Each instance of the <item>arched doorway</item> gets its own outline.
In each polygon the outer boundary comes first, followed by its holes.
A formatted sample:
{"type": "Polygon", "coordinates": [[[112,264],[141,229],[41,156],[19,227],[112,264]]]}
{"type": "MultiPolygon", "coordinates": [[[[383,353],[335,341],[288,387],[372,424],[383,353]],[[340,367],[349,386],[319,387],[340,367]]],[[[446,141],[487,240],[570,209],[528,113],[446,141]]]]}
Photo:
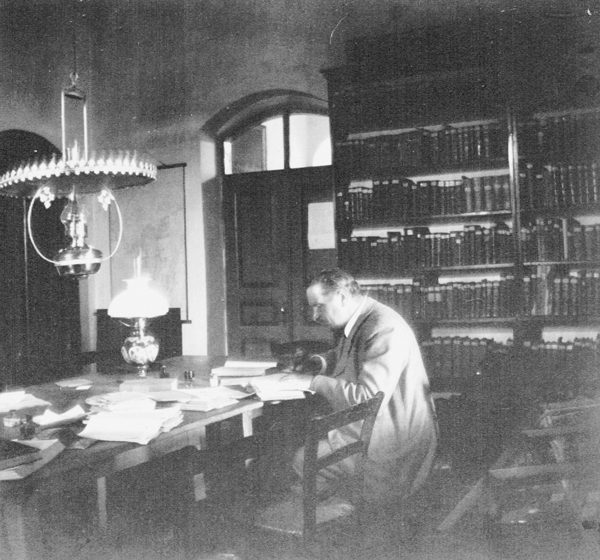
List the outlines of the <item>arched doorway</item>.
{"type": "MultiPolygon", "coordinates": [[[[51,264],[38,257],[27,237],[24,223],[29,200],[0,196],[0,310],[0,385],[27,385],[66,376],[70,370],[77,367],[80,347],[79,292],[77,282],[60,278],[51,264]]],[[[25,161],[50,157],[61,152],[54,145],[39,135],[23,130],[0,131],[0,175],[25,161]]],[[[45,250],[52,251],[65,242],[64,231],[59,219],[63,204],[58,201],[47,210],[36,207],[33,218],[37,228],[45,234],[35,241],[45,250]]]]}
{"type": "Polygon", "coordinates": [[[250,96],[229,107],[211,121],[217,142],[217,155],[222,186],[225,253],[227,355],[248,358],[271,358],[271,343],[283,343],[295,340],[331,340],[329,330],[313,323],[305,299],[305,288],[310,278],[320,269],[336,265],[336,254],[333,230],[334,220],[333,209],[334,195],[331,165],[322,165],[324,137],[330,145],[326,101],[298,92],[273,90],[250,96]],[[327,121],[324,135],[323,119],[327,121]]]}

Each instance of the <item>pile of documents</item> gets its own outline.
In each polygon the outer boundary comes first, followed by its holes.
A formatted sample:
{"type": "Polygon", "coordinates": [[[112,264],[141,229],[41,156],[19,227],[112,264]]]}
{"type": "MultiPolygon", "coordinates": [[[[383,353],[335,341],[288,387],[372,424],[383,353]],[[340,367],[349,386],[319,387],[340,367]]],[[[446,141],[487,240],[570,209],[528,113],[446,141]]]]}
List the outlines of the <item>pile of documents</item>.
{"type": "Polygon", "coordinates": [[[156,401],[148,397],[149,393],[116,392],[91,397],[85,401],[92,407],[93,413],[89,415],[84,429],[79,433],[79,437],[108,441],[120,441],[146,444],[163,432],[168,432],[183,421],[183,413],[178,405],[161,408],[156,408],[156,401]]]}
{"type": "Polygon", "coordinates": [[[183,421],[183,414],[178,406],[150,410],[124,411],[109,411],[99,412],[90,416],[84,429],[79,433],[80,437],[106,441],[118,441],[131,442],[145,445],[161,433],[169,431],[183,421]]]}

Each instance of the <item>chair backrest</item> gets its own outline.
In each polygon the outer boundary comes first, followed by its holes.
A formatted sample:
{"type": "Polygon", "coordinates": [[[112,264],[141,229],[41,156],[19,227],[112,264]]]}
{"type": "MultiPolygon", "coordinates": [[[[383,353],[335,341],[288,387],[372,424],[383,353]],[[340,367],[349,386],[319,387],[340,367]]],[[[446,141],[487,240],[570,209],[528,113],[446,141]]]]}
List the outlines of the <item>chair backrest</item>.
{"type": "Polygon", "coordinates": [[[305,541],[313,539],[316,529],[318,497],[317,492],[317,475],[320,470],[354,455],[358,455],[355,467],[354,485],[358,508],[362,507],[364,478],[364,468],[374,424],[384,396],[384,392],[379,392],[374,396],[366,401],[327,415],[316,417],[310,420],[305,442],[303,474],[303,532],[305,541]],[[350,441],[343,446],[336,449],[331,453],[318,457],[317,453],[319,441],[325,439],[330,431],[362,421],[358,439],[350,441]]]}

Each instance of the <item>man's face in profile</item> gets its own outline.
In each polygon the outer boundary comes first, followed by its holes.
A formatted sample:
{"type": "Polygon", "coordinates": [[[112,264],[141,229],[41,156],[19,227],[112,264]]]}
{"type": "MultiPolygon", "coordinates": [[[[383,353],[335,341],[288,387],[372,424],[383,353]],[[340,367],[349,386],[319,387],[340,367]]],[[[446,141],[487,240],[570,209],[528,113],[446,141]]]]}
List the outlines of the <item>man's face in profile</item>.
{"type": "Polygon", "coordinates": [[[308,303],[312,310],[313,320],[318,323],[335,329],[344,327],[349,318],[348,313],[349,305],[348,307],[349,296],[345,290],[340,290],[325,292],[321,284],[313,284],[306,290],[308,303]]]}

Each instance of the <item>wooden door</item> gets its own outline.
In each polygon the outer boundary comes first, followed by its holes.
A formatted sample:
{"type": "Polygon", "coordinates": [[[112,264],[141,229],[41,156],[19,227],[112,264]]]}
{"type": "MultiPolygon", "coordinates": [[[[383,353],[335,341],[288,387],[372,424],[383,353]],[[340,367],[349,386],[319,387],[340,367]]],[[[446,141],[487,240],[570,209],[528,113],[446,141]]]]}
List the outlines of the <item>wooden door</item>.
{"type": "Polygon", "coordinates": [[[308,242],[308,221],[310,204],[323,203],[333,204],[333,191],[330,166],[307,169],[240,174],[224,177],[224,211],[226,231],[226,254],[228,355],[250,358],[271,358],[271,343],[283,343],[298,340],[330,340],[329,330],[312,322],[305,300],[305,288],[311,276],[320,269],[336,265],[335,247],[313,249],[308,242]]]}

